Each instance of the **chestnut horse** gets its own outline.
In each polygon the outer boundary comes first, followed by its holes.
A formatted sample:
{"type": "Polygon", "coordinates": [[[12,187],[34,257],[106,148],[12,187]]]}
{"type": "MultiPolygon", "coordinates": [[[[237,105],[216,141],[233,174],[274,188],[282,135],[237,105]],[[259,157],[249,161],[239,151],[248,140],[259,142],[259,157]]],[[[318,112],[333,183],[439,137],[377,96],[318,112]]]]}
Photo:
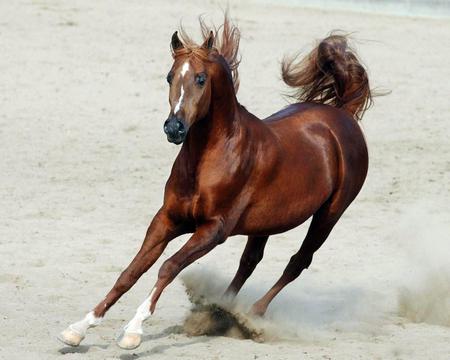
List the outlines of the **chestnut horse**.
{"type": "Polygon", "coordinates": [[[142,324],[153,312],[162,292],[185,267],[206,254],[233,235],[247,235],[248,239],[236,274],[224,295],[235,296],[261,259],[269,236],[297,227],[312,216],[311,224],[298,252],[292,256],[282,275],[269,291],[252,306],[251,314],[263,315],[272,299],[310,265],[314,254],[324,242],[343,213],[361,189],[368,169],[368,154],[364,137],[358,122],[372,100],[366,72],[342,35],[332,35],[326,38],[303,60],[285,59],[282,64],[282,75],[285,82],[297,90],[295,103],[263,120],[248,112],[237,100],[239,31],[226,17],[220,30],[211,31],[201,22],[204,43],[197,45],[182,31],[173,33],[171,45],[174,62],[168,74],[170,113],[163,126],[169,142],[182,145],[165,188],[164,203],[151,222],[140,250],[103,300],[81,320],[69,326],[59,337],[67,344],[77,346],[84,337],[88,328],[98,325],[108,310],[157,260],[170,241],[181,234],[193,233],[189,240],[161,266],[156,284],[150,294],[124,329],[118,345],[126,349],[136,348],[141,342],[142,324]]]}

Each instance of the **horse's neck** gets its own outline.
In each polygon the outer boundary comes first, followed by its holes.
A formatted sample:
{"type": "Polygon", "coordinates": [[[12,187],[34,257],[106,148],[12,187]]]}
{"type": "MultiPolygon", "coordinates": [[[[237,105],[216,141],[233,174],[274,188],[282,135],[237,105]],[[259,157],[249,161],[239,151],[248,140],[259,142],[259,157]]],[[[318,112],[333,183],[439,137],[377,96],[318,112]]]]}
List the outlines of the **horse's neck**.
{"type": "Polygon", "coordinates": [[[234,96],[234,98],[221,97],[219,100],[215,99],[211,104],[210,109],[206,117],[194,124],[188,132],[188,136],[182,149],[183,155],[187,165],[193,170],[205,155],[214,153],[219,154],[223,151],[231,151],[230,146],[237,144],[240,137],[242,137],[244,125],[241,118],[241,107],[234,96]]]}

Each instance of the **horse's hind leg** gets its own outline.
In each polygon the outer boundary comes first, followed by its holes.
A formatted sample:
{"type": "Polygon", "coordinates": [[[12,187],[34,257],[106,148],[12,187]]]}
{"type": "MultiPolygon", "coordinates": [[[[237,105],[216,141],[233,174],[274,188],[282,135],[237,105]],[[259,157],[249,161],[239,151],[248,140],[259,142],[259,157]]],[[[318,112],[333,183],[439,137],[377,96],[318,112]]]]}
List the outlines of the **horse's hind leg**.
{"type": "Polygon", "coordinates": [[[296,254],[292,256],[282,275],[273,287],[260,299],[252,306],[251,313],[262,316],[266,311],[268,306],[275,296],[289,283],[298,277],[304,269],[308,268],[312,261],[314,252],[318,250],[330,233],[332,229],[342,214],[343,210],[336,212],[332,211],[332,205],[326,202],[314,215],[306,236],[302,244],[300,249],[296,254]]]}
{"type": "Polygon", "coordinates": [[[264,253],[264,249],[268,239],[268,236],[249,236],[247,242],[246,246],[242,255],[240,261],[239,267],[232,281],[225,292],[223,297],[235,297],[242,287],[247,279],[253,272],[257,265],[263,257],[264,253]]]}

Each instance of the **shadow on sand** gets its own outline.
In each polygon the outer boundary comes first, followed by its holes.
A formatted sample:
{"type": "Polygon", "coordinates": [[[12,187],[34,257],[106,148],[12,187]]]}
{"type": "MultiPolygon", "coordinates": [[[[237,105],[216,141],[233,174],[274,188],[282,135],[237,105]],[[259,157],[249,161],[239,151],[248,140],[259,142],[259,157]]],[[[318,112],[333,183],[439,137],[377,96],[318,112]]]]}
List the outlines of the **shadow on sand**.
{"type": "Polygon", "coordinates": [[[65,346],[59,349],[58,352],[63,355],[68,354],[80,353],[81,354],[87,353],[91,348],[95,348],[106,349],[110,346],[108,345],[92,344],[90,345],[82,345],[75,347],[69,346],[65,346]]]}
{"type": "MultiPolygon", "coordinates": [[[[122,360],[131,360],[140,358],[144,358],[151,355],[156,354],[162,354],[167,350],[173,347],[183,347],[188,346],[199,343],[206,342],[210,340],[210,338],[204,337],[200,337],[195,339],[189,339],[188,341],[182,342],[178,340],[170,344],[162,345],[157,345],[150,349],[142,352],[128,352],[121,355],[118,357],[122,360]]],[[[148,341],[155,340],[165,337],[171,334],[179,334],[183,333],[183,326],[173,326],[166,329],[159,334],[149,335],[144,336],[142,340],[143,343],[148,341]]]]}
{"type": "MultiPolygon", "coordinates": [[[[177,341],[169,345],[158,345],[148,350],[139,353],[132,351],[124,353],[118,357],[122,360],[128,360],[146,357],[150,355],[164,352],[172,347],[182,347],[197,343],[209,341],[205,336],[194,340],[190,340],[185,342],[181,342],[177,341]]],[[[58,352],[63,355],[68,354],[74,354],[78,353],[83,354],[89,352],[92,348],[97,348],[105,350],[111,346],[110,344],[89,344],[77,346],[78,347],[65,346],[59,349],[58,352]]],[[[160,339],[172,334],[179,334],[183,333],[183,326],[171,326],[156,334],[150,334],[143,336],[142,343],[160,339]]]]}

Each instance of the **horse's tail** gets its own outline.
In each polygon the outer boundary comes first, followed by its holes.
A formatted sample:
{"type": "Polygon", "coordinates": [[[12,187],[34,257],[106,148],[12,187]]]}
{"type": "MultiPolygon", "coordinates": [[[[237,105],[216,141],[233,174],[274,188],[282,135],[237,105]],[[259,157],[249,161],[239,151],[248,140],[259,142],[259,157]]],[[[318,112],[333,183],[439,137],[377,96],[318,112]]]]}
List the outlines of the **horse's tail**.
{"type": "Polygon", "coordinates": [[[355,51],[349,47],[346,36],[333,34],[321,41],[304,59],[297,61],[295,57],[289,59],[285,58],[282,63],[282,78],[286,84],[297,89],[293,97],[302,102],[314,102],[328,104],[347,110],[359,121],[372,103],[372,95],[366,70],[358,59],[355,51]]]}

